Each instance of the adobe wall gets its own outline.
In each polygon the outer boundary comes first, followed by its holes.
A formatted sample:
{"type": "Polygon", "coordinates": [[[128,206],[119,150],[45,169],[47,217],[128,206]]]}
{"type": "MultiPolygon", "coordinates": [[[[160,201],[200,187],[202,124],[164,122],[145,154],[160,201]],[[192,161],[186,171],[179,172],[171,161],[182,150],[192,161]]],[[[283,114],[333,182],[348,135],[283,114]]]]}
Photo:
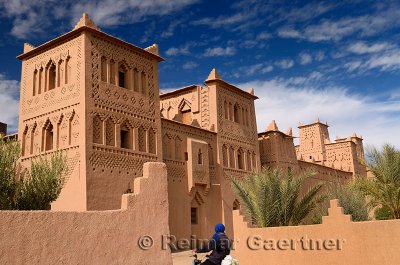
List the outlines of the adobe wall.
{"type": "Polygon", "coordinates": [[[264,228],[249,228],[238,211],[234,211],[234,223],[236,248],[231,254],[243,264],[262,265],[269,264],[292,265],[317,265],[324,264],[335,265],[352,264],[375,265],[391,265],[398,264],[400,257],[398,237],[400,237],[400,220],[352,222],[350,216],[343,214],[343,209],[339,207],[337,200],[332,200],[329,216],[323,217],[323,223],[319,225],[296,226],[264,228]]]}
{"type": "Polygon", "coordinates": [[[262,134],[264,135],[259,135],[259,143],[261,166],[264,167],[277,167],[286,170],[291,169],[298,172],[298,161],[296,155],[296,151],[294,146],[292,137],[283,133],[279,131],[270,131],[268,132],[262,134]]]}
{"type": "Polygon", "coordinates": [[[87,210],[101,210],[120,209],[120,196],[133,186],[134,178],[141,176],[143,163],[161,161],[162,148],[160,134],[161,128],[159,100],[158,62],[143,51],[137,51],[116,42],[111,42],[101,35],[94,33],[85,33],[86,67],[86,102],[85,117],[87,125],[85,129],[86,145],[87,150],[86,154],[87,202],[87,210]],[[127,132],[126,140],[127,146],[121,146],[122,131],[127,132]],[[120,70],[125,73],[124,78],[125,82],[119,82],[120,70]]]}
{"type": "MultiPolygon", "coordinates": [[[[202,121],[202,114],[208,110],[208,101],[205,102],[206,105],[202,105],[200,101],[202,93],[202,90],[208,90],[199,86],[192,86],[190,87],[186,87],[180,90],[175,91],[169,94],[161,95],[160,99],[161,115],[164,118],[171,120],[175,120],[186,124],[198,126],[205,125],[202,121]]],[[[204,127],[206,129],[210,128],[204,127]]]]}
{"type": "Polygon", "coordinates": [[[217,180],[217,169],[216,158],[217,150],[215,133],[207,130],[162,118],[162,128],[163,158],[168,170],[168,192],[170,207],[170,225],[171,233],[178,238],[188,238],[192,235],[199,237],[209,237],[209,231],[212,231],[216,223],[221,222],[221,210],[217,202],[221,202],[220,193],[220,187],[217,180]],[[191,217],[190,215],[192,207],[197,208],[199,218],[197,224],[191,224],[191,217]],[[198,151],[201,150],[203,159],[202,164],[198,164],[198,151]]]}
{"type": "Polygon", "coordinates": [[[169,250],[161,251],[161,235],[169,235],[168,214],[167,173],[165,163],[145,163],[143,170],[143,177],[135,179],[134,193],[122,195],[122,205],[121,210],[84,212],[27,211],[0,211],[0,264],[88,264],[173,264],[169,250]],[[138,238],[144,235],[151,235],[154,240],[154,246],[146,251],[140,249],[138,245],[138,238]]]}

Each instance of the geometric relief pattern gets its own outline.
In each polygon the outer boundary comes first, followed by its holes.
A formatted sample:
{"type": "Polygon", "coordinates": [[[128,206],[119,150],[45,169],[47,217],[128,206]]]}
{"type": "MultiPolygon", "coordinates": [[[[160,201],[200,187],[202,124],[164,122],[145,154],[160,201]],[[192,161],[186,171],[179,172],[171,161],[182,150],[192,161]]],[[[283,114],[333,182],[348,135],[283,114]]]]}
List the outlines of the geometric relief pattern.
{"type": "Polygon", "coordinates": [[[70,122],[71,126],[70,130],[71,132],[70,138],[71,144],[72,145],[77,145],[79,142],[79,130],[80,132],[79,123],[79,116],[75,113],[72,118],[70,122]]]}
{"type": "Polygon", "coordinates": [[[156,134],[154,130],[150,128],[149,131],[149,153],[151,153],[155,154],[156,152],[156,134]]]}
{"type": "Polygon", "coordinates": [[[111,118],[108,118],[106,122],[106,145],[111,146],[115,146],[115,125],[111,118]]]}
{"type": "Polygon", "coordinates": [[[91,40],[92,72],[92,97],[97,104],[124,111],[141,115],[147,117],[155,118],[155,94],[156,92],[154,78],[154,71],[152,61],[149,57],[138,53],[132,50],[128,50],[118,45],[106,41],[94,35],[91,40]],[[131,69],[136,69],[141,72],[145,72],[147,77],[144,85],[149,95],[138,95],[138,93],[134,93],[132,89],[132,93],[121,94],[121,89],[116,86],[108,84],[103,82],[102,85],[104,89],[100,89],[101,59],[102,56],[109,58],[113,58],[114,61],[122,61],[131,69]],[[136,100],[133,95],[141,98],[136,100]],[[134,106],[139,101],[142,103],[134,106]]]}
{"type": "Polygon", "coordinates": [[[89,159],[91,165],[102,168],[114,168],[134,171],[141,172],[144,163],[147,162],[155,161],[157,157],[145,157],[147,158],[131,155],[134,153],[125,154],[111,153],[95,150],[94,150],[91,155],[89,159]]]}
{"type": "Polygon", "coordinates": [[[176,180],[180,181],[187,177],[187,166],[182,162],[171,161],[167,160],[168,161],[164,161],[167,167],[168,174],[168,178],[173,180],[175,181],[176,180]]]}
{"type": "Polygon", "coordinates": [[[103,143],[102,139],[103,137],[103,123],[99,116],[97,115],[95,115],[93,119],[93,142],[96,143],[101,144],[103,143]]]}

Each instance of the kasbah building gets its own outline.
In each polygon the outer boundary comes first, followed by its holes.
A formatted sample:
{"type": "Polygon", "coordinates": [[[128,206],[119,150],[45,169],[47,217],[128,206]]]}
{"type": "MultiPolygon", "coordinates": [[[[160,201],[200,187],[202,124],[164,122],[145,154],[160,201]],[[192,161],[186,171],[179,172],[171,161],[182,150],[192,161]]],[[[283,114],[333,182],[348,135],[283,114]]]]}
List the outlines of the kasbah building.
{"type": "MultiPolygon", "coordinates": [[[[159,89],[158,64],[164,60],[158,54],[158,45],[143,49],[100,31],[87,14],[84,14],[73,30],[38,47],[24,44],[24,53],[18,56],[22,63],[18,138],[22,144],[22,165],[29,166],[32,160],[42,154],[49,154],[61,149],[66,155],[69,168],[68,180],[59,197],[51,206],[54,211],[84,211],[121,209],[121,195],[132,191],[135,177],[142,176],[143,163],[157,161],[166,163],[168,174],[169,214],[170,233],[178,238],[188,238],[192,235],[207,239],[216,223],[223,222],[227,227],[228,234],[232,233],[232,211],[240,206],[232,191],[229,180],[230,176],[243,178],[266,167],[279,168],[296,172],[310,168],[316,173],[310,181],[330,181],[334,179],[347,180],[356,175],[366,176],[366,169],[361,162],[364,156],[362,138],[355,135],[331,142],[327,124],[319,121],[299,126],[299,145],[294,145],[292,130],[281,132],[273,120],[262,133],[257,133],[254,89],[245,91],[223,80],[216,69],[212,69],[202,86],[192,85],[167,93],[161,93],[159,89]]],[[[136,214],[146,215],[145,211],[136,214]]]]}

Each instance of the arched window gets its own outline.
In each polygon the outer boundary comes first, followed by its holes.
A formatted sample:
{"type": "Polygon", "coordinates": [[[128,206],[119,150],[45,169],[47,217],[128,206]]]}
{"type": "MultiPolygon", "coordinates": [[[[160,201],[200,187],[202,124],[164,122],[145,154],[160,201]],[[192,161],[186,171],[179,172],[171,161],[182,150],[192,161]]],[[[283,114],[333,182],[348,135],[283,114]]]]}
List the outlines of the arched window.
{"type": "Polygon", "coordinates": [[[228,104],[229,110],[229,118],[232,122],[233,120],[233,110],[232,103],[230,103],[228,104]]]}
{"type": "Polygon", "coordinates": [[[52,123],[48,120],[45,124],[45,126],[43,129],[43,144],[42,149],[46,151],[52,150],[53,148],[53,127],[52,123]]]}
{"type": "Polygon", "coordinates": [[[252,159],[250,151],[248,151],[247,154],[247,170],[250,171],[252,170],[252,159]]]}
{"type": "Polygon", "coordinates": [[[123,148],[128,149],[132,149],[132,132],[131,128],[126,125],[126,123],[125,123],[120,126],[120,147],[123,148]]]}
{"type": "Polygon", "coordinates": [[[230,147],[229,150],[229,167],[234,168],[235,168],[235,164],[234,151],[233,147],[230,147]]]}
{"type": "Polygon", "coordinates": [[[55,88],[56,86],[56,67],[54,63],[51,63],[51,64],[48,69],[48,90],[51,90],[55,88]]]}
{"type": "Polygon", "coordinates": [[[107,82],[107,61],[105,57],[103,56],[101,59],[101,81],[106,82],[107,82]]]}
{"type": "Polygon", "coordinates": [[[37,84],[37,75],[38,71],[35,69],[33,76],[33,96],[37,95],[36,94],[37,84]]]}
{"type": "Polygon", "coordinates": [[[25,128],[23,134],[22,141],[21,146],[22,144],[22,156],[25,156],[26,148],[26,143],[28,130],[28,126],[25,126],[25,128]]]}
{"type": "Polygon", "coordinates": [[[237,158],[238,168],[240,169],[244,169],[244,157],[243,150],[241,149],[239,149],[237,153],[237,158]]]}
{"type": "Polygon", "coordinates": [[[143,71],[141,74],[141,90],[142,94],[146,95],[147,91],[147,76],[143,71]]]}
{"type": "Polygon", "coordinates": [[[31,131],[30,144],[30,154],[33,154],[34,152],[34,147],[35,139],[34,135],[35,137],[36,127],[36,123],[35,123],[31,131]]]}
{"type": "Polygon", "coordinates": [[[199,149],[198,152],[198,164],[201,165],[203,164],[203,154],[201,149],[199,149]]]}
{"type": "Polygon", "coordinates": [[[234,122],[240,123],[240,109],[238,105],[236,103],[234,106],[234,122]]]}
{"type": "Polygon", "coordinates": [[[110,83],[112,84],[116,84],[115,79],[116,81],[115,68],[115,62],[112,58],[110,61],[110,74],[109,79],[110,77],[110,83]]]}
{"type": "Polygon", "coordinates": [[[118,73],[118,83],[119,87],[121,87],[129,89],[129,70],[127,66],[123,63],[121,63],[119,64],[118,73]]]}
{"type": "Polygon", "coordinates": [[[58,63],[58,71],[57,75],[58,73],[57,85],[58,87],[63,84],[62,80],[64,79],[64,61],[62,60],[61,59],[58,63]]]}
{"type": "Polygon", "coordinates": [[[43,68],[41,67],[39,71],[38,80],[38,94],[41,94],[43,82],[42,83],[43,79],[42,81],[43,77],[43,68]]]}
{"type": "Polygon", "coordinates": [[[69,64],[70,57],[67,57],[65,64],[65,84],[68,84],[69,80],[71,77],[70,78],[71,72],[71,66],[69,64]]]}

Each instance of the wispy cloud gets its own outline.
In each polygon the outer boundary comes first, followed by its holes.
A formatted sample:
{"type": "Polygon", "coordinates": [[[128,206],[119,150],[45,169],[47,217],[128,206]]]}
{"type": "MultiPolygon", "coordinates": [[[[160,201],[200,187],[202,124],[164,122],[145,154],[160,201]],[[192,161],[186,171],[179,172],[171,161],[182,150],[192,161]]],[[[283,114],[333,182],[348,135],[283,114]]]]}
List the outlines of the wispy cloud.
{"type": "Polygon", "coordinates": [[[183,64],[182,68],[186,70],[188,70],[198,67],[198,64],[195,62],[189,61],[191,62],[185,62],[187,63],[183,64]]]}
{"type": "Polygon", "coordinates": [[[303,52],[299,54],[299,61],[301,65],[306,65],[311,63],[313,59],[312,60],[312,56],[309,53],[305,52],[303,52]]]}
{"type": "Polygon", "coordinates": [[[204,55],[205,57],[220,56],[232,56],[236,54],[236,49],[233,47],[224,47],[226,48],[220,47],[215,47],[213,48],[208,48],[205,50],[204,55]]]}
{"type": "MultiPolygon", "coordinates": [[[[72,26],[78,21],[83,12],[88,12],[97,25],[101,27],[105,27],[128,24],[133,24],[137,22],[143,21],[151,17],[171,14],[199,1],[197,0],[177,0],[169,1],[159,0],[145,1],[105,0],[97,1],[91,0],[83,2],[77,2],[69,0],[63,1],[45,0],[41,1],[37,0],[30,1],[14,0],[12,1],[0,1],[0,16],[5,17],[12,20],[13,25],[10,33],[16,37],[22,39],[34,36],[36,33],[44,32],[53,25],[55,20],[69,20],[72,26]]],[[[170,35],[173,30],[174,24],[167,30],[164,37],[170,35]]]]}
{"type": "Polygon", "coordinates": [[[353,53],[360,54],[374,53],[379,52],[393,48],[394,45],[391,44],[387,42],[375,43],[374,43],[370,45],[364,42],[359,41],[352,44],[348,46],[348,51],[353,53]]]}
{"type": "Polygon", "coordinates": [[[350,45],[347,50],[352,53],[358,55],[358,56],[350,60],[344,65],[347,70],[351,72],[356,71],[362,73],[368,70],[377,69],[383,71],[387,71],[400,70],[400,47],[387,42],[382,42],[372,43],[368,44],[364,42],[357,42],[350,45]]]}
{"type": "Polygon", "coordinates": [[[290,59],[281,59],[283,60],[279,60],[275,62],[275,65],[283,69],[288,69],[294,66],[294,61],[290,59]]]}
{"type": "Polygon", "coordinates": [[[168,49],[167,49],[165,53],[169,56],[187,55],[189,55],[190,54],[189,47],[190,49],[190,45],[186,44],[188,45],[186,45],[179,47],[172,47],[168,49]]]}
{"type": "Polygon", "coordinates": [[[330,19],[323,19],[317,23],[312,24],[302,27],[286,26],[281,27],[278,31],[278,36],[285,38],[291,38],[304,39],[312,42],[331,41],[339,41],[346,37],[357,35],[358,36],[370,36],[392,28],[396,28],[400,26],[400,22],[398,19],[400,12],[397,6],[387,4],[384,9],[380,9],[373,14],[363,15],[356,17],[344,17],[336,20],[330,19]]]}
{"type": "Polygon", "coordinates": [[[5,75],[0,73],[0,106],[4,107],[0,113],[0,122],[7,123],[8,125],[8,129],[9,133],[13,133],[17,131],[18,125],[19,101],[19,82],[15,80],[11,80],[7,79],[5,75]]]}
{"type": "Polygon", "coordinates": [[[257,123],[259,131],[263,131],[273,118],[276,120],[280,129],[284,131],[288,128],[297,126],[299,122],[307,123],[313,121],[318,117],[327,122],[331,125],[330,132],[331,140],[334,140],[336,135],[345,136],[349,136],[354,132],[364,137],[365,143],[380,146],[386,141],[400,147],[400,139],[394,132],[400,131],[400,101],[391,101],[390,99],[378,101],[373,97],[351,94],[347,88],[331,86],[323,89],[313,85],[306,84],[294,85],[293,80],[277,79],[262,81],[255,81],[238,84],[236,85],[244,89],[251,87],[255,88],[256,95],[260,98],[256,102],[257,123]]]}
{"type": "Polygon", "coordinates": [[[245,21],[254,16],[254,14],[241,12],[235,14],[231,16],[220,16],[216,18],[208,17],[203,18],[196,20],[191,23],[194,25],[204,25],[208,26],[212,28],[219,28],[238,24],[245,21]]]}

